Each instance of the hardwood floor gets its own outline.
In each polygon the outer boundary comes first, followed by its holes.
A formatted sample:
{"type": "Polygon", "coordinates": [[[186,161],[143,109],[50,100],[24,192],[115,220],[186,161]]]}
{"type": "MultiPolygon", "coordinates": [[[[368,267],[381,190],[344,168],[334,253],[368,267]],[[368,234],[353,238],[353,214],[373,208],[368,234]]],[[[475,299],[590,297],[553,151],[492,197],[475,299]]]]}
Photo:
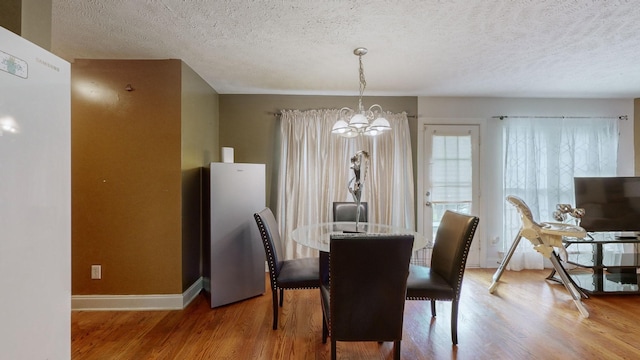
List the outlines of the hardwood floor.
{"type": "MultiPolygon", "coordinates": [[[[402,359],[640,359],[640,297],[633,295],[592,297],[583,301],[591,316],[586,319],[582,318],[563,285],[544,280],[549,271],[505,272],[495,293],[489,295],[488,290],[494,269],[467,269],[464,279],[458,324],[459,346],[452,346],[450,335],[450,303],[438,301],[436,318],[431,318],[429,301],[408,301],[405,308],[404,335],[401,348],[402,359]]],[[[210,309],[206,299],[202,294],[183,311],[99,312],[72,312],[72,358],[77,359],[330,359],[330,344],[321,344],[322,318],[318,290],[299,290],[285,291],[285,305],[280,310],[279,330],[272,330],[271,295],[267,284],[267,294],[219,308],[210,309]]],[[[392,359],[392,344],[338,342],[338,359],[392,359]]]]}

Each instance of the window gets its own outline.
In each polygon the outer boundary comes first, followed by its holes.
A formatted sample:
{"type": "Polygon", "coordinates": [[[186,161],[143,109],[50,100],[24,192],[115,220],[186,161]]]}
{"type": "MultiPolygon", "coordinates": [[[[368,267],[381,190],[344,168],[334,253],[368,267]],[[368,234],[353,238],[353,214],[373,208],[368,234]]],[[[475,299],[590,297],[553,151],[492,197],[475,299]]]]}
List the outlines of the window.
{"type": "MultiPolygon", "coordinates": [[[[553,221],[551,215],[559,203],[574,204],[573,178],[577,176],[615,176],[617,168],[618,130],[618,120],[613,118],[505,118],[503,125],[504,195],[514,195],[523,199],[531,208],[534,218],[538,221],[553,221]]],[[[533,268],[542,268],[543,258],[533,251],[529,243],[523,241],[514,255],[509,263],[510,269],[533,268]]],[[[515,209],[504,202],[504,237],[503,250],[507,252],[520,227],[520,219],[515,209]]]]}

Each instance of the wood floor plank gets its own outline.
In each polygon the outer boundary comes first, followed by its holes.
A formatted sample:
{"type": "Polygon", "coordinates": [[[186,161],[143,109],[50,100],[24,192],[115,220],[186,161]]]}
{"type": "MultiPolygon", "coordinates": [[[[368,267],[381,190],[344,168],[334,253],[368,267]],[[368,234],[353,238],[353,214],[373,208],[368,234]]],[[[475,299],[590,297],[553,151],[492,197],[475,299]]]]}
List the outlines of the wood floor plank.
{"type": "MultiPolygon", "coordinates": [[[[401,350],[404,359],[640,359],[640,297],[634,295],[612,296],[594,296],[583,301],[590,313],[590,318],[582,318],[569,295],[561,284],[544,280],[549,271],[528,270],[517,272],[506,271],[495,293],[490,295],[488,291],[494,269],[466,269],[458,320],[458,346],[452,346],[450,334],[450,302],[437,302],[437,317],[431,318],[429,301],[407,301],[405,308],[404,332],[401,350]]],[[[211,310],[203,294],[184,310],[174,311],[73,312],[71,316],[72,326],[72,358],[77,360],[112,359],[266,359],[330,359],[330,343],[321,344],[322,318],[319,294],[317,289],[285,291],[284,305],[280,310],[279,330],[272,330],[271,298],[270,289],[264,295],[211,310]]],[[[338,342],[338,359],[392,359],[392,343],[354,343],[338,342]]]]}

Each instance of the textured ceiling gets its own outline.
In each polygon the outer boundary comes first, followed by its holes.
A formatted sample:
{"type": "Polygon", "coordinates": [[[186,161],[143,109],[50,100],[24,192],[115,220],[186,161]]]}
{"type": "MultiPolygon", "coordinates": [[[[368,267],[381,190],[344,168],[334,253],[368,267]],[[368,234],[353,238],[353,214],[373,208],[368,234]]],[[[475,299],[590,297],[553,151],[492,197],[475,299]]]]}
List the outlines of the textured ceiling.
{"type": "Polygon", "coordinates": [[[394,1],[368,0],[297,1],[199,0],[53,0],[52,51],[70,61],[79,58],[112,59],[182,59],[221,94],[281,94],[356,95],[358,91],[358,58],[351,52],[357,47],[366,47],[370,51],[363,59],[367,85],[364,95],[433,96],[640,98],[640,1],[606,0],[398,0],[394,1]]]}

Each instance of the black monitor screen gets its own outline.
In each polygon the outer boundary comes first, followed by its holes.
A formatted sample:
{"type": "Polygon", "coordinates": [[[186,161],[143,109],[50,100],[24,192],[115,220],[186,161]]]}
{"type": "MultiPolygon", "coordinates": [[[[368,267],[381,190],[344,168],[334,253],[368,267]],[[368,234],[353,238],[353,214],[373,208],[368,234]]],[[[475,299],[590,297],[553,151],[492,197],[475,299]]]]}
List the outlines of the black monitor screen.
{"type": "Polygon", "coordinates": [[[580,223],[581,227],[590,232],[603,231],[640,231],[640,177],[574,177],[576,208],[585,208],[585,214],[580,223]]]}

